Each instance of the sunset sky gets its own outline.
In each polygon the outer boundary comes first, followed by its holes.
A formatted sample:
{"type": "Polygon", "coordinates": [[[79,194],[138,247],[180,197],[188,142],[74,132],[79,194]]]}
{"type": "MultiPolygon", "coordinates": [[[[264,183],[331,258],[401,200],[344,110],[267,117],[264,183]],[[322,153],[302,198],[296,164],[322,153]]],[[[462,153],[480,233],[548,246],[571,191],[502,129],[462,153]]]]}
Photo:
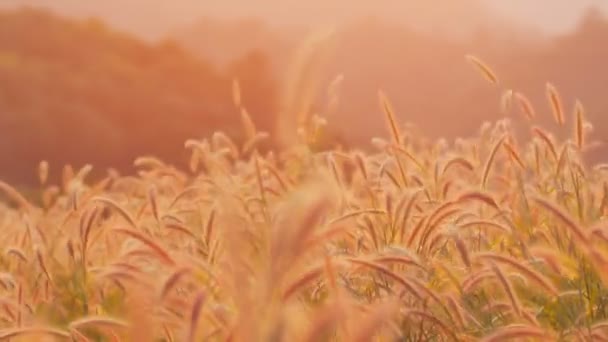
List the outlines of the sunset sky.
{"type": "Polygon", "coordinates": [[[588,6],[595,5],[608,11],[608,0],[446,0],[377,0],[373,1],[327,0],[308,1],[296,0],[182,0],[176,1],[154,0],[105,0],[101,1],[63,0],[1,0],[0,6],[9,7],[24,5],[45,6],[59,11],[64,14],[83,16],[101,16],[117,27],[151,37],[161,36],[170,30],[184,26],[204,16],[238,17],[251,16],[262,18],[268,22],[281,25],[286,23],[309,24],[341,22],[366,15],[376,15],[396,21],[403,21],[436,26],[448,23],[463,27],[474,23],[491,23],[514,22],[550,32],[561,32],[575,25],[580,15],[588,6]]]}

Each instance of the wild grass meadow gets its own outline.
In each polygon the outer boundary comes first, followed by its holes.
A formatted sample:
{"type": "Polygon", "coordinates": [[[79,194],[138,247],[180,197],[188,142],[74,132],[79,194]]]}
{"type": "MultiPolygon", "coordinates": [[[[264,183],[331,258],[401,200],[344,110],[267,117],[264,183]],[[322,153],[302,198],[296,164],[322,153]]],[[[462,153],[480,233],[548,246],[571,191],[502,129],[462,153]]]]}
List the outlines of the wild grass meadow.
{"type": "MultiPolygon", "coordinates": [[[[388,97],[379,92],[379,104],[384,111],[388,137],[370,140],[373,152],[343,148],[319,150],[312,147],[322,134],[326,121],[321,115],[302,118],[289,143],[270,151],[257,148],[270,135],[257,129],[241,104],[238,83],[233,88],[234,103],[242,114],[243,144],[220,131],[203,139],[190,139],[183,146],[191,156],[189,169],[180,169],[150,155],[135,159],[136,174],[121,174],[111,169],[103,179],[89,177],[93,166],[50,165],[42,160],[38,170],[40,188],[26,196],[4,181],[0,185],[4,200],[0,205],[0,339],[14,341],[540,341],[608,341],[608,224],[608,165],[590,165],[584,160],[592,125],[587,122],[583,103],[566,109],[555,86],[546,84],[547,108],[534,108],[522,93],[505,89],[499,107],[526,121],[525,134],[517,133],[510,116],[495,123],[482,123],[476,136],[449,141],[431,141],[397,120],[388,97]],[[553,132],[536,124],[538,116],[553,117],[560,132],[553,132]],[[49,173],[62,174],[60,183],[50,183],[49,173]]],[[[497,75],[477,57],[467,57],[489,86],[500,87],[497,75]]]]}

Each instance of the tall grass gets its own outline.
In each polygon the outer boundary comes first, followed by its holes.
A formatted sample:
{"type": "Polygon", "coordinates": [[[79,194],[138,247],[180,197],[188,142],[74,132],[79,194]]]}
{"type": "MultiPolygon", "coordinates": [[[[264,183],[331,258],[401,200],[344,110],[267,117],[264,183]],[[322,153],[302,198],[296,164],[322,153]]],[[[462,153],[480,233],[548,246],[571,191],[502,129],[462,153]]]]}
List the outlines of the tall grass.
{"type": "MultiPolygon", "coordinates": [[[[193,157],[190,170],[179,170],[149,156],[134,161],[140,172],[135,176],[120,176],[111,172],[103,182],[86,182],[89,166],[79,171],[63,168],[63,184],[48,184],[49,175],[57,166],[42,162],[39,169],[41,199],[25,197],[6,183],[0,183],[7,202],[0,204],[0,337],[11,340],[142,341],[368,341],[372,340],[435,341],[500,341],[517,338],[541,340],[608,340],[608,279],[607,168],[587,166],[583,157],[586,141],[583,105],[576,103],[571,139],[562,142],[537,125],[530,128],[536,139],[518,142],[508,120],[485,126],[477,136],[454,143],[425,144],[422,137],[403,128],[384,93],[379,93],[392,141],[379,144],[377,153],[344,150],[313,152],[305,139],[280,150],[262,155],[251,143],[259,133],[241,105],[239,86],[234,81],[234,101],[242,114],[244,131],[249,141],[239,147],[224,133],[185,143],[193,157]]],[[[549,101],[557,123],[567,124],[556,89],[549,87],[549,101]]],[[[523,116],[531,120],[537,115],[523,94],[515,93],[523,116]]],[[[468,57],[495,86],[497,75],[477,58],[468,57]]]]}

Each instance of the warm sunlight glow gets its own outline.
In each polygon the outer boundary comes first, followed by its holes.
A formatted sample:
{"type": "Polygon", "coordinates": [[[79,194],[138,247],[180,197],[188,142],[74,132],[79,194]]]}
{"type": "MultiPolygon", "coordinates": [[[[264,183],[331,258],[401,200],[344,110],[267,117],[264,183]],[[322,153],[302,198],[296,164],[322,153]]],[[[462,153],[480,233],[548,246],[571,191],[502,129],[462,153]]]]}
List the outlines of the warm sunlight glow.
{"type": "Polygon", "coordinates": [[[410,341],[608,341],[608,124],[608,71],[608,1],[593,0],[0,0],[0,340],[19,341],[410,341]]]}

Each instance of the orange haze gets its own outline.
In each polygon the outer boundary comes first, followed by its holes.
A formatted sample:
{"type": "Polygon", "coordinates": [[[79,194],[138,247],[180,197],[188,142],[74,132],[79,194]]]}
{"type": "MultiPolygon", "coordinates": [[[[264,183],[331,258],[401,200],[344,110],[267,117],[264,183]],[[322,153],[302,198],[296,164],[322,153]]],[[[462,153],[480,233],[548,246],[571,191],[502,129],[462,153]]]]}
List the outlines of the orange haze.
{"type": "MultiPolygon", "coordinates": [[[[608,7],[605,0],[324,0],[306,1],[284,0],[86,0],[0,0],[0,178],[31,182],[37,162],[47,158],[52,165],[92,163],[101,172],[109,166],[127,170],[136,156],[151,154],[173,163],[184,163],[184,140],[205,137],[220,129],[236,139],[242,139],[241,114],[232,102],[231,87],[233,78],[240,79],[242,101],[258,128],[275,135],[282,113],[304,110],[308,114],[323,114],[329,122],[325,143],[338,141],[350,146],[369,146],[370,138],[387,134],[376,93],[382,88],[391,100],[400,121],[411,123],[429,138],[444,137],[448,139],[474,134],[483,122],[504,118],[499,105],[502,92],[508,88],[527,94],[539,112],[539,120],[550,118],[544,94],[545,82],[553,82],[561,92],[568,111],[578,98],[585,104],[588,118],[595,124],[594,140],[608,136],[608,99],[605,95],[607,48],[598,42],[608,41],[608,20],[601,15],[608,7]],[[316,73],[304,72],[308,78],[301,85],[285,76],[296,48],[312,27],[337,24],[326,64],[316,73]],[[498,88],[487,84],[463,58],[470,52],[480,57],[496,70],[501,82],[498,88]],[[340,86],[328,91],[329,84],[340,74],[345,75],[340,86]],[[592,4],[601,11],[585,11],[592,4]],[[14,10],[28,4],[32,9],[14,10]],[[292,104],[285,100],[296,93],[292,104]],[[82,20],[95,15],[98,20],[82,20]]],[[[296,133],[280,130],[289,137],[296,133]]],[[[507,114],[519,119],[517,112],[507,114]]]]}
{"type": "Polygon", "coordinates": [[[158,37],[177,27],[187,25],[203,16],[226,18],[255,17],[276,25],[294,24],[305,25],[340,23],[365,16],[378,16],[386,20],[422,27],[433,30],[467,31],[479,25],[490,26],[500,26],[506,23],[516,23],[535,30],[541,30],[553,33],[571,29],[584,9],[592,5],[608,10],[608,2],[601,0],[403,0],[363,0],[359,1],[341,0],[319,0],[313,1],[291,0],[215,0],[211,1],[191,0],[170,1],[160,0],[109,0],[93,1],[71,0],[2,0],[0,7],[11,7],[27,5],[47,7],[57,11],[62,14],[80,16],[99,16],[116,27],[134,32],[147,37],[158,37]]]}

